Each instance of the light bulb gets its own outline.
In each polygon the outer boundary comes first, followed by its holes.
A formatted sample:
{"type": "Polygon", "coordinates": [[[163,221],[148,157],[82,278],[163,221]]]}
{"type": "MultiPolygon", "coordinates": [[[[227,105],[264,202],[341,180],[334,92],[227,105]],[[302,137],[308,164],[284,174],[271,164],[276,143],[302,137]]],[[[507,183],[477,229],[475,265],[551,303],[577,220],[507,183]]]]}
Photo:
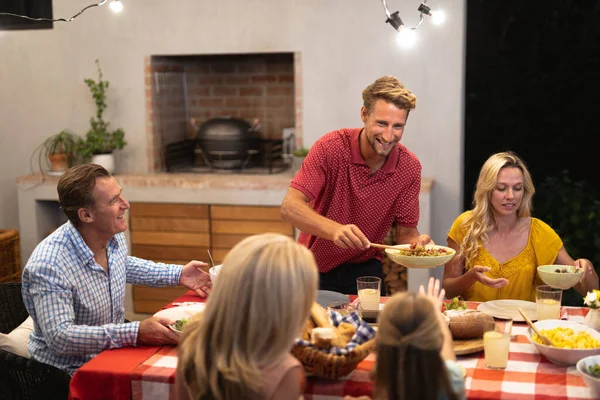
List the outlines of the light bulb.
{"type": "Polygon", "coordinates": [[[415,43],[417,38],[416,36],[416,32],[413,30],[402,25],[398,31],[397,38],[397,42],[399,46],[406,48],[412,47],[415,43]]]}
{"type": "Polygon", "coordinates": [[[431,13],[432,22],[434,25],[438,25],[442,24],[445,20],[445,14],[443,11],[439,10],[432,10],[431,13]]]}
{"type": "Polygon", "coordinates": [[[123,9],[123,4],[118,0],[112,0],[110,4],[109,5],[112,11],[116,13],[120,13],[123,9]]]}

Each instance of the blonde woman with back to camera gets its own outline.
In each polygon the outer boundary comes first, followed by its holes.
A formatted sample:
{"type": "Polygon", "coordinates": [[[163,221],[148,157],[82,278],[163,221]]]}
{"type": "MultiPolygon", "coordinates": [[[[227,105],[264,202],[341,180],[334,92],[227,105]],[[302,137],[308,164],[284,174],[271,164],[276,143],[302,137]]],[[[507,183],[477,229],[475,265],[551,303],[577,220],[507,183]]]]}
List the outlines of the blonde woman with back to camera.
{"type": "MultiPolygon", "coordinates": [[[[403,292],[396,293],[387,301],[380,316],[377,336],[376,363],[374,374],[375,382],[375,390],[374,399],[381,400],[456,400],[465,399],[463,373],[456,363],[451,334],[440,308],[444,298],[444,290],[440,290],[440,281],[430,277],[427,294],[422,285],[418,294],[403,292]]],[[[356,398],[348,396],[344,400],[367,400],[367,396],[356,398]]]]}
{"type": "Polygon", "coordinates": [[[250,399],[298,399],[303,393],[305,377],[303,367],[290,353],[295,338],[299,336],[315,299],[318,285],[317,269],[311,252],[288,237],[278,234],[262,234],[249,237],[236,245],[225,258],[216,284],[211,292],[202,316],[191,323],[184,331],[180,345],[176,379],[176,399],[218,399],[227,400],[250,399]]]}
{"type": "Polygon", "coordinates": [[[472,301],[487,301],[501,299],[512,299],[535,301],[535,287],[542,284],[537,273],[537,266],[552,264],[573,265],[584,270],[582,280],[573,288],[583,295],[594,289],[598,289],[598,277],[591,262],[583,258],[575,260],[568,254],[558,234],[546,223],[531,216],[532,200],[535,190],[531,176],[524,162],[513,152],[502,152],[492,155],[482,166],[476,186],[473,209],[462,214],[455,220],[448,235],[448,246],[457,251],[457,256],[447,263],[444,271],[443,286],[449,297],[459,296],[472,301]]]}

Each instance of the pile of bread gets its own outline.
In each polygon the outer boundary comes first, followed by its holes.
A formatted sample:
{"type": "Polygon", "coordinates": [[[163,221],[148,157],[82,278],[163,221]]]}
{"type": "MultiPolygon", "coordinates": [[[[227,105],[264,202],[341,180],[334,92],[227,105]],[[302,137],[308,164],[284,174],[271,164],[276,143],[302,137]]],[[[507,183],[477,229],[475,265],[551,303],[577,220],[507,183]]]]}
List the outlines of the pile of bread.
{"type": "Polygon", "coordinates": [[[302,339],[308,341],[315,346],[324,350],[328,350],[332,347],[344,348],[349,343],[356,332],[355,326],[349,323],[340,323],[336,328],[330,321],[324,308],[315,302],[311,309],[310,317],[306,321],[302,336],[302,339]]]}
{"type": "Polygon", "coordinates": [[[489,315],[476,310],[464,309],[466,310],[448,310],[444,311],[444,315],[448,324],[451,333],[454,340],[464,340],[480,338],[483,336],[484,330],[484,322],[489,321],[494,322],[493,317],[489,315]]]}

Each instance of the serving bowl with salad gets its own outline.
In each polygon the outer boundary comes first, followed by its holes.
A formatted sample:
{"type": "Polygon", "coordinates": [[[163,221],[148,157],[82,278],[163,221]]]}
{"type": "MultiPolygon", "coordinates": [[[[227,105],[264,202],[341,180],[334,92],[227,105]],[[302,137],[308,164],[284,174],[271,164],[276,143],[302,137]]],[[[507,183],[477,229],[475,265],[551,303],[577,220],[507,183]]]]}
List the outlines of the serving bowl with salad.
{"type": "Polygon", "coordinates": [[[600,395],[600,355],[596,355],[583,358],[577,362],[576,367],[578,372],[582,375],[583,379],[587,386],[593,389],[600,395]]]}

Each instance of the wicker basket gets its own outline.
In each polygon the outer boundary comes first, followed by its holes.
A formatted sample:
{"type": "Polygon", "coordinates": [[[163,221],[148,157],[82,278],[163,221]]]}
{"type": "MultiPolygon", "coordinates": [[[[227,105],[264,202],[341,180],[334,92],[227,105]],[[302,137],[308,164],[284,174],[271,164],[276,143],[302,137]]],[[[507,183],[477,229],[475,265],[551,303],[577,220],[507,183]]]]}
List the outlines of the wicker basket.
{"type": "Polygon", "coordinates": [[[308,375],[329,379],[337,379],[345,376],[351,373],[361,361],[365,359],[371,351],[375,348],[376,338],[373,338],[356,347],[347,355],[339,355],[329,354],[309,346],[295,345],[292,349],[292,355],[298,359],[303,365],[305,370],[308,375]]]}
{"type": "Polygon", "coordinates": [[[20,255],[20,251],[19,232],[16,230],[0,230],[0,282],[18,282],[21,278],[20,255]]]}

